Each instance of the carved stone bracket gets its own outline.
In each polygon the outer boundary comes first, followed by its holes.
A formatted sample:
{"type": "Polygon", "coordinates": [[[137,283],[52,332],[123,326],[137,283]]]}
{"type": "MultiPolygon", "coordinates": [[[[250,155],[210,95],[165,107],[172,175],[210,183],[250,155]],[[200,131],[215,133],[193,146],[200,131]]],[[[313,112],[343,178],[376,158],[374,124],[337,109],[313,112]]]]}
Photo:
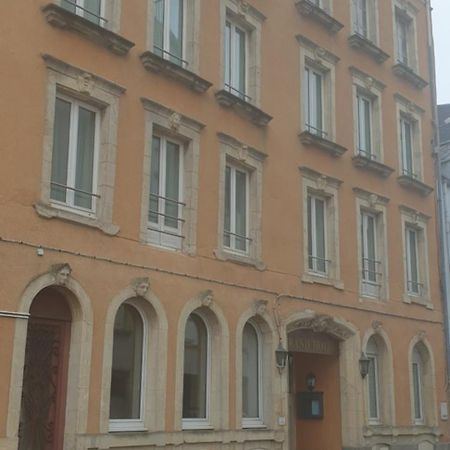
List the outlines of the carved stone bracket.
{"type": "Polygon", "coordinates": [[[376,332],[380,332],[382,328],[382,322],[377,320],[374,320],[371,325],[373,330],[376,332]]]}

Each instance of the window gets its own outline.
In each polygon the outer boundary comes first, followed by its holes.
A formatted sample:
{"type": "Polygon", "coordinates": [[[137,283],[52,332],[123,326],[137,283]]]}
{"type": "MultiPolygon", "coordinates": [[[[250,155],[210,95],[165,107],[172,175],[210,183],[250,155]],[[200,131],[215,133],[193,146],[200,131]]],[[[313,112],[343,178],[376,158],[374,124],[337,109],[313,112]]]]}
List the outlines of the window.
{"type": "Polygon", "coordinates": [[[414,151],[413,147],[414,125],[411,121],[401,116],[400,121],[400,132],[401,146],[402,162],[403,174],[407,175],[414,178],[417,177],[414,168],[414,151]]]}
{"type": "Polygon", "coordinates": [[[245,100],[249,98],[246,94],[247,90],[246,86],[247,80],[247,39],[246,31],[227,19],[225,27],[225,73],[224,77],[225,83],[225,88],[235,95],[245,100]]]}
{"type": "Polygon", "coordinates": [[[235,251],[247,253],[248,247],[251,243],[248,233],[248,172],[231,164],[227,164],[225,170],[225,198],[224,231],[223,243],[225,247],[235,251]]]}
{"type": "Polygon", "coordinates": [[[379,384],[378,349],[374,338],[371,338],[367,345],[366,354],[369,360],[369,368],[367,376],[368,408],[368,414],[369,422],[373,422],[378,423],[380,420],[379,391],[379,384]]]}
{"type": "Polygon", "coordinates": [[[415,423],[424,423],[423,398],[423,364],[422,359],[420,354],[416,348],[414,348],[412,356],[412,380],[413,402],[413,415],[415,423]]]}
{"type": "Polygon", "coordinates": [[[48,95],[44,137],[40,201],[34,205],[36,212],[46,218],[59,218],[97,228],[110,235],[116,235],[120,228],[112,222],[113,202],[116,153],[118,100],[125,89],[96,75],[82,70],[49,55],[43,55],[48,71],[48,95]]]}
{"type": "Polygon", "coordinates": [[[307,202],[308,232],[308,267],[310,271],[320,274],[327,274],[328,262],[326,252],[326,200],[322,198],[312,195],[308,195],[307,202]]]}
{"type": "Polygon", "coordinates": [[[107,21],[104,17],[105,13],[105,0],[61,0],[61,6],[70,11],[94,23],[102,26],[106,25],[107,21]]]}
{"type": "Polygon", "coordinates": [[[377,216],[365,211],[361,211],[361,256],[362,278],[362,288],[363,294],[378,297],[379,293],[381,273],[380,271],[381,262],[378,257],[376,237],[377,231],[377,216]]]}
{"type": "Polygon", "coordinates": [[[408,3],[403,5],[397,4],[394,6],[395,22],[395,39],[396,61],[414,70],[417,70],[416,37],[416,26],[415,21],[416,9],[408,3]]]}
{"type": "Polygon", "coordinates": [[[354,31],[369,40],[369,26],[368,9],[367,0],[353,0],[354,10],[354,31]]]}
{"type": "Polygon", "coordinates": [[[196,250],[196,233],[198,169],[200,146],[200,132],[204,125],[149,99],[141,99],[146,112],[146,142],[144,159],[143,190],[141,209],[141,241],[171,250],[177,250],[189,254],[194,254],[196,250]]]}
{"type": "Polygon", "coordinates": [[[52,162],[50,199],[57,205],[64,205],[88,214],[95,211],[97,192],[97,170],[99,126],[99,111],[89,105],[74,99],[59,94],[56,98],[54,124],[52,162]]]}
{"type": "Polygon", "coordinates": [[[116,431],[143,428],[143,405],[144,379],[143,374],[144,360],[144,336],[145,332],[143,320],[139,311],[132,305],[125,303],[118,310],[115,318],[114,327],[113,351],[111,379],[110,414],[110,431],[116,431]]]}
{"type": "Polygon", "coordinates": [[[358,138],[358,152],[369,158],[374,157],[373,153],[372,142],[372,100],[366,96],[358,92],[357,97],[358,138]]]}
{"type": "Polygon", "coordinates": [[[339,245],[338,202],[338,189],[341,183],[340,181],[302,165],[300,169],[303,177],[303,215],[304,271],[301,280],[305,283],[318,283],[332,286],[338,289],[342,289],[343,285],[340,279],[339,245]]]}
{"type": "Polygon", "coordinates": [[[322,96],[322,74],[316,70],[309,67],[305,67],[304,78],[304,108],[305,124],[306,130],[314,134],[322,135],[326,135],[323,129],[322,96]]]}
{"type": "Polygon", "coordinates": [[[263,162],[265,158],[265,154],[238,141],[234,138],[223,133],[218,133],[220,144],[220,165],[219,192],[218,247],[214,255],[221,260],[229,260],[252,265],[263,271],[261,240],[262,190],[263,162]]]}
{"type": "Polygon", "coordinates": [[[184,59],[184,25],[185,11],[184,0],[154,0],[154,11],[153,42],[154,52],[159,55],[179,65],[188,63],[184,59]]]}
{"type": "Polygon", "coordinates": [[[188,319],[186,325],[184,346],[183,399],[182,413],[183,421],[183,428],[194,428],[208,423],[209,367],[209,353],[208,332],[205,324],[202,318],[196,314],[191,314],[188,319]]]}
{"type": "Polygon", "coordinates": [[[410,21],[406,18],[396,14],[397,38],[397,57],[398,61],[408,66],[410,65],[409,50],[409,39],[410,31],[409,29],[410,25],[410,21]]]}
{"type": "Polygon", "coordinates": [[[249,427],[262,425],[262,400],[261,385],[262,381],[261,372],[261,351],[260,338],[257,330],[253,324],[247,322],[244,327],[243,334],[242,357],[242,415],[243,427],[249,427]]]}
{"type": "Polygon", "coordinates": [[[404,297],[404,301],[408,303],[412,302],[422,304],[428,308],[433,308],[429,296],[428,251],[426,231],[427,229],[426,221],[430,218],[406,207],[400,206],[403,230],[404,260],[405,292],[404,297]]]}
{"type": "Polygon", "coordinates": [[[183,145],[173,140],[163,136],[153,135],[152,140],[150,190],[149,196],[150,200],[148,217],[149,229],[149,237],[150,241],[156,244],[168,247],[177,248],[181,248],[182,244],[182,212],[184,204],[182,200],[183,191],[182,190],[183,183],[182,179],[183,169],[183,145]]]}

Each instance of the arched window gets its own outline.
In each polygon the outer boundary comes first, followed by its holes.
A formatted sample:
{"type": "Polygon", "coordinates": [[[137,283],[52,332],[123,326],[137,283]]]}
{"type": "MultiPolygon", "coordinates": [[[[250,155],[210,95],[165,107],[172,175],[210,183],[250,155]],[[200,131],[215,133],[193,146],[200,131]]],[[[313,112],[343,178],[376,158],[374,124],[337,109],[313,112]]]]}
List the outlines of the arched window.
{"type": "Polygon", "coordinates": [[[413,411],[413,416],[415,423],[424,423],[423,393],[424,371],[424,363],[421,355],[419,351],[416,346],[413,350],[412,357],[412,379],[413,411]]]}
{"type": "Polygon", "coordinates": [[[367,387],[368,409],[368,414],[369,422],[379,423],[381,418],[380,409],[379,371],[379,350],[375,339],[373,336],[368,342],[366,350],[367,357],[369,358],[369,370],[367,376],[367,387]]]}
{"type": "Polygon", "coordinates": [[[183,428],[193,428],[205,425],[208,421],[209,362],[208,333],[205,323],[199,315],[195,314],[191,314],[187,320],[186,324],[184,346],[184,366],[183,389],[183,428]]]}
{"type": "Polygon", "coordinates": [[[258,331],[252,323],[247,322],[244,327],[243,331],[242,350],[242,423],[243,427],[250,427],[262,424],[261,378],[261,349],[258,331]]]}
{"type": "Polygon", "coordinates": [[[110,430],[126,430],[143,428],[143,403],[142,399],[143,385],[143,371],[144,323],[140,313],[132,304],[124,303],[119,308],[116,314],[114,327],[110,405],[110,430]]]}

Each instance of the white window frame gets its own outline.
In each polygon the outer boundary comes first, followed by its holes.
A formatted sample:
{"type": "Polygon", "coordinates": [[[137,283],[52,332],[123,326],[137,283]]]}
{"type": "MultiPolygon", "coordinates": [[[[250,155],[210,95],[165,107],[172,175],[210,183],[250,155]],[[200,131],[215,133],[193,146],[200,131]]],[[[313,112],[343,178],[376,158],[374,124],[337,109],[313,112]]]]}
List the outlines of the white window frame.
{"type": "Polygon", "coordinates": [[[352,0],[351,4],[352,14],[352,32],[371,42],[377,46],[379,45],[378,14],[378,0],[352,0]],[[363,29],[360,24],[360,16],[359,12],[361,11],[360,6],[361,2],[365,4],[366,30],[363,29]]]}
{"type": "MultiPolygon", "coordinates": [[[[380,407],[380,395],[379,372],[379,365],[378,360],[379,356],[379,352],[375,353],[371,352],[368,348],[370,343],[369,339],[367,346],[366,355],[371,361],[374,365],[374,369],[375,381],[374,379],[376,394],[375,400],[377,413],[376,417],[371,417],[371,409],[370,390],[369,386],[370,380],[369,381],[370,373],[368,374],[367,379],[366,387],[367,391],[367,400],[368,398],[367,406],[368,422],[371,424],[378,424],[381,422],[380,407]]],[[[377,345],[375,342],[375,346],[377,345]]]]}
{"type": "Polygon", "coordinates": [[[327,198],[311,192],[309,192],[307,196],[307,202],[311,201],[311,218],[307,218],[308,222],[311,221],[311,236],[308,235],[308,243],[307,247],[309,247],[309,237],[311,238],[312,246],[312,255],[309,254],[309,248],[308,251],[308,271],[314,275],[327,277],[329,271],[328,266],[331,261],[327,260],[328,255],[327,222],[327,198]],[[318,200],[323,203],[324,233],[324,263],[325,271],[318,270],[317,241],[316,233],[317,227],[317,219],[316,210],[317,206],[316,201],[318,200]],[[310,259],[313,267],[310,267],[310,259]]]}
{"type": "Polygon", "coordinates": [[[75,8],[75,14],[80,16],[86,19],[91,21],[90,16],[98,17],[100,26],[105,27],[106,22],[105,15],[105,0],[100,0],[100,15],[98,16],[94,15],[90,12],[85,10],[85,6],[86,0],[61,0],[61,4],[64,5],[65,1],[67,1],[72,4],[75,8]]]}
{"type": "Polygon", "coordinates": [[[407,225],[405,230],[406,254],[406,273],[407,277],[406,281],[407,285],[407,291],[409,295],[421,296],[421,292],[423,284],[421,281],[420,272],[420,258],[418,242],[420,230],[419,230],[407,225]],[[414,253],[416,256],[414,262],[412,256],[411,239],[410,239],[412,233],[414,237],[414,253]],[[417,272],[417,280],[412,280],[412,270],[413,262],[416,267],[415,271],[417,272]],[[411,285],[415,285],[416,289],[411,285]]]}
{"type": "MultiPolygon", "coordinates": [[[[211,405],[211,337],[211,330],[207,320],[200,314],[194,311],[190,313],[187,319],[192,315],[197,315],[203,323],[206,329],[207,336],[206,341],[207,348],[206,381],[205,411],[206,418],[186,418],[182,417],[182,430],[195,430],[210,429],[212,428],[211,421],[211,413],[210,409],[211,405]]],[[[183,377],[184,379],[184,369],[185,347],[183,343],[183,377]]],[[[182,400],[184,394],[182,389],[181,396],[182,400]]],[[[185,339],[185,333],[184,335],[183,342],[185,339]]],[[[185,329],[186,331],[186,324],[185,329]]]]}
{"type": "Polygon", "coordinates": [[[412,401],[412,415],[414,424],[423,425],[425,421],[424,411],[423,394],[423,363],[422,358],[418,350],[415,347],[412,352],[411,367],[412,401]],[[417,382],[418,382],[417,390],[420,396],[416,399],[416,395],[414,369],[415,364],[418,370],[417,372],[418,376],[417,382]],[[416,401],[418,400],[420,407],[419,414],[420,412],[420,417],[416,417],[416,401]]]}
{"type": "Polygon", "coordinates": [[[396,0],[393,3],[394,44],[395,54],[395,63],[400,63],[410,68],[416,73],[418,69],[418,56],[416,15],[418,12],[417,8],[409,1],[405,1],[401,2],[396,0]],[[400,24],[401,22],[406,25],[406,59],[406,63],[403,58],[400,40],[400,24]]]}
{"type": "MultiPolygon", "coordinates": [[[[157,211],[158,220],[157,224],[148,220],[148,238],[151,243],[155,245],[170,249],[181,249],[182,245],[183,235],[182,237],[183,228],[182,224],[184,219],[183,209],[185,208],[185,204],[183,200],[184,174],[184,142],[167,136],[160,132],[156,131],[151,138],[156,137],[160,139],[160,156],[159,179],[159,185],[158,190],[159,194],[158,201],[158,213],[157,211]],[[165,200],[160,197],[165,197],[166,167],[166,160],[167,140],[179,146],[179,178],[178,183],[179,187],[178,198],[177,228],[171,227],[164,224],[165,204],[165,200]]],[[[149,193],[150,200],[153,194],[149,193]]],[[[148,216],[151,214],[149,209],[148,216]]]]}
{"type": "Polygon", "coordinates": [[[324,74],[320,71],[309,65],[305,65],[303,86],[304,116],[305,120],[304,125],[305,129],[311,133],[316,134],[321,137],[326,137],[327,133],[324,127],[324,103],[323,99],[324,91],[324,74]],[[318,89],[320,93],[320,100],[318,97],[317,93],[318,89]]]}
{"type": "Polygon", "coordinates": [[[357,151],[370,159],[377,155],[374,154],[373,141],[373,100],[359,91],[357,91],[357,120],[358,142],[357,151]],[[369,117],[365,117],[367,112],[369,117]],[[369,135],[367,140],[367,134],[369,135]],[[368,148],[362,148],[368,146],[368,148]]]}
{"type": "Polygon", "coordinates": [[[366,296],[378,298],[380,295],[379,290],[383,287],[380,279],[382,276],[382,261],[378,259],[378,231],[379,227],[378,222],[378,215],[366,210],[361,209],[360,213],[361,217],[361,251],[360,255],[362,268],[361,272],[362,294],[366,296]],[[373,261],[375,266],[375,280],[370,280],[368,274],[369,269],[365,262],[368,259],[363,256],[368,254],[368,237],[366,232],[369,219],[373,220],[374,238],[373,244],[375,253],[375,260],[373,261]]]}
{"type": "Polygon", "coordinates": [[[418,178],[415,171],[414,156],[415,153],[414,148],[414,139],[415,133],[414,131],[415,125],[413,121],[401,115],[399,124],[400,132],[400,137],[402,160],[402,173],[413,178],[418,178]],[[407,138],[407,134],[409,134],[410,147],[406,146],[407,138]],[[408,158],[410,160],[411,168],[408,167],[408,158]],[[409,129],[409,133],[407,133],[406,128],[407,124],[409,129]]]}
{"type": "MultiPolygon", "coordinates": [[[[59,201],[55,199],[51,198],[51,187],[50,190],[50,204],[56,208],[69,211],[73,211],[79,214],[89,217],[95,217],[97,208],[98,188],[98,164],[100,141],[100,125],[101,111],[89,104],[64,94],[57,92],[55,99],[60,99],[71,104],[70,115],[69,142],[66,187],[66,202],[59,201]],[[76,163],[78,154],[77,144],[79,111],[80,107],[95,113],[94,158],[93,156],[92,179],[92,192],[90,193],[92,204],[92,208],[88,209],[74,204],[75,188],[76,163]]],[[[50,187],[55,183],[50,179],[50,187]]],[[[53,147],[52,156],[54,151],[53,147]]]]}
{"type": "MultiPolygon", "coordinates": [[[[148,335],[148,326],[145,314],[142,311],[135,303],[125,302],[135,309],[138,313],[142,321],[143,327],[143,334],[141,372],[140,407],[140,419],[109,419],[109,431],[112,432],[135,431],[146,431],[145,420],[145,401],[146,385],[147,381],[146,377],[147,369],[148,335]]],[[[113,341],[112,352],[113,348],[114,343],[113,341]]],[[[114,317],[114,323],[115,321],[115,316],[114,317]]]]}
{"type": "Polygon", "coordinates": [[[300,280],[304,283],[311,284],[316,283],[331,286],[340,290],[345,288],[343,282],[340,278],[340,241],[339,237],[338,202],[338,191],[341,181],[329,176],[320,173],[315,170],[305,166],[299,167],[302,175],[303,193],[302,197],[303,219],[303,273],[300,280]],[[325,243],[327,263],[327,274],[313,272],[309,269],[308,234],[308,225],[307,202],[310,195],[315,196],[325,200],[325,243]]]}
{"type": "Polygon", "coordinates": [[[250,204],[249,200],[250,178],[251,175],[245,167],[240,166],[231,160],[228,160],[225,167],[230,169],[230,236],[230,246],[225,245],[225,236],[227,233],[225,230],[225,213],[223,218],[224,224],[224,248],[229,252],[246,255],[250,254],[250,247],[252,244],[251,238],[249,236],[249,210],[250,204]],[[245,241],[246,250],[241,250],[236,247],[236,172],[238,171],[245,174],[245,203],[246,209],[245,214],[246,228],[245,237],[240,235],[245,241]]]}
{"type": "MultiPolygon", "coordinates": [[[[242,428],[258,428],[265,427],[264,422],[264,411],[262,386],[263,382],[263,376],[262,371],[263,363],[263,353],[262,336],[259,327],[250,320],[243,326],[242,333],[243,333],[246,324],[248,324],[253,327],[257,337],[258,355],[258,362],[257,360],[258,368],[258,416],[254,418],[246,418],[242,417],[242,428]]],[[[242,344],[243,346],[244,339],[242,339],[242,344]]],[[[242,392],[243,394],[243,387],[242,392]]]]}

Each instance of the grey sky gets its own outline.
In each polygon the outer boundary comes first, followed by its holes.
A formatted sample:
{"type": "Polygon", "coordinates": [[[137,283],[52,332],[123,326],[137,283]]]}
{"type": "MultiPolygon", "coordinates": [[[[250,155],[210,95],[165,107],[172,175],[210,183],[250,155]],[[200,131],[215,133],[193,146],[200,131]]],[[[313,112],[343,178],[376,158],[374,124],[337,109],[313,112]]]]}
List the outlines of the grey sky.
{"type": "Polygon", "coordinates": [[[436,64],[437,90],[437,104],[450,103],[450,0],[431,0],[433,10],[432,14],[436,64]]]}

